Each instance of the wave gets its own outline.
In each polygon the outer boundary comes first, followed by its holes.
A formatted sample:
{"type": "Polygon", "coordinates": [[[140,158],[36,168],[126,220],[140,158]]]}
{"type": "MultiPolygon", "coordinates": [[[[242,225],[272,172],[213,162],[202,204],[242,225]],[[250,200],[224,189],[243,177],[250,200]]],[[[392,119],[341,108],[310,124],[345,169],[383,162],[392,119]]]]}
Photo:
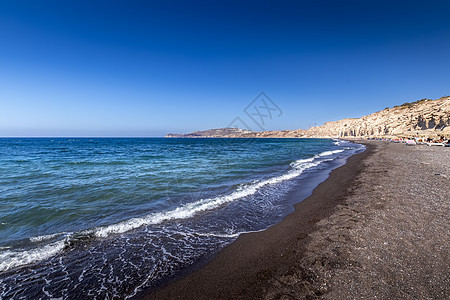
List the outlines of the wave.
{"type": "Polygon", "coordinates": [[[57,233],[45,235],[33,237],[30,237],[29,240],[34,243],[40,242],[52,239],[60,236],[64,234],[66,234],[66,232],[60,232],[62,233],[57,233]]]}
{"type": "Polygon", "coordinates": [[[307,159],[301,159],[291,163],[291,170],[285,174],[264,180],[254,182],[250,184],[242,186],[232,193],[227,195],[204,199],[181,206],[169,211],[155,213],[142,217],[134,218],[118,223],[102,227],[96,228],[90,231],[98,237],[106,237],[111,234],[117,234],[124,233],[142,226],[147,225],[159,224],[166,221],[177,219],[185,219],[190,218],[199,213],[217,208],[223,205],[254,194],[260,189],[265,186],[275,184],[298,177],[306,170],[316,166],[327,160],[316,160],[319,158],[343,152],[345,150],[335,150],[331,151],[326,151],[307,159]]]}
{"type": "Polygon", "coordinates": [[[345,150],[341,149],[337,149],[339,150],[326,151],[319,154],[314,157],[317,157],[329,156],[331,155],[343,152],[345,150]]]}
{"type": "MultiPolygon", "coordinates": [[[[47,241],[63,236],[64,238],[55,242],[29,250],[8,250],[0,251],[0,271],[5,271],[15,267],[47,259],[57,254],[65,248],[88,238],[98,237],[103,238],[113,234],[121,234],[146,225],[159,224],[170,220],[190,218],[199,213],[211,210],[216,209],[226,204],[254,194],[263,187],[283,182],[300,176],[304,171],[317,166],[324,162],[335,159],[326,157],[343,152],[345,150],[339,149],[340,150],[325,151],[310,158],[296,160],[290,164],[291,169],[287,173],[263,180],[258,180],[251,183],[239,186],[235,191],[227,195],[204,199],[195,202],[189,203],[172,210],[149,214],[142,217],[138,217],[123,221],[118,223],[86,230],[76,233],[70,233],[64,232],[34,237],[29,238],[31,242],[36,243],[47,241]]],[[[238,237],[241,233],[234,234],[225,234],[219,236],[226,237],[238,237]]]]}
{"type": "Polygon", "coordinates": [[[44,260],[51,257],[55,255],[65,248],[65,241],[59,241],[41,247],[28,250],[20,250],[16,251],[8,250],[0,252],[0,271],[6,271],[12,268],[32,263],[38,261],[44,260]]]}

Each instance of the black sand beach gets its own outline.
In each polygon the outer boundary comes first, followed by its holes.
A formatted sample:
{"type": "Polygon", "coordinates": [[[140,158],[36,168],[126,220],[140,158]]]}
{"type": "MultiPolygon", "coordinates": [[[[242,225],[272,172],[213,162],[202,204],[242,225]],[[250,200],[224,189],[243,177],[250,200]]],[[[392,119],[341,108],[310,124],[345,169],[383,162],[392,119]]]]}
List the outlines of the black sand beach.
{"type": "Polygon", "coordinates": [[[447,299],[450,295],[449,224],[448,220],[450,192],[450,148],[419,146],[412,147],[384,142],[365,142],[367,150],[350,158],[346,165],[332,171],[329,178],[315,189],[311,196],[296,205],[296,211],[266,231],[241,235],[238,240],[221,251],[209,264],[185,277],[147,295],[145,299],[311,299],[321,297],[331,299],[360,299],[364,298],[397,299],[447,299]]]}

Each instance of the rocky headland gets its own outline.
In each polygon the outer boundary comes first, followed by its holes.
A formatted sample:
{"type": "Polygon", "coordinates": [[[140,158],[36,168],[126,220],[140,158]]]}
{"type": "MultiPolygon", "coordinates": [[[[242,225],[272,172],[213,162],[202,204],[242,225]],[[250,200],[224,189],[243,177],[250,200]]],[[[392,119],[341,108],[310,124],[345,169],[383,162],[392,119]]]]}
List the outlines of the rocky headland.
{"type": "Polygon", "coordinates": [[[275,131],[261,131],[259,132],[235,128],[229,128],[213,129],[185,134],[168,134],[164,137],[184,137],[188,138],[199,137],[253,138],[388,138],[403,137],[450,138],[450,97],[446,96],[436,100],[424,99],[409,103],[405,103],[394,107],[385,109],[359,118],[349,118],[336,121],[331,121],[319,126],[306,129],[275,131]]]}

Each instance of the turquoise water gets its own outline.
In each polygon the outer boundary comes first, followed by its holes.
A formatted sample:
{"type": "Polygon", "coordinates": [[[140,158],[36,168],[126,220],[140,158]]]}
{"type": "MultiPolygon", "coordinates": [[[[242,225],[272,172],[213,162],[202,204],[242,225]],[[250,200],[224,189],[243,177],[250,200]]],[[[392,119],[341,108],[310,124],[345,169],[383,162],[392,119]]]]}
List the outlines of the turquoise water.
{"type": "Polygon", "coordinates": [[[22,296],[29,299],[55,297],[83,299],[102,298],[130,298],[174,276],[233,241],[240,233],[261,230],[278,222],[292,210],[292,203],[287,196],[290,190],[302,187],[297,185],[299,179],[311,173],[337,166],[337,162],[361,150],[361,146],[346,142],[325,139],[180,139],[146,138],[0,138],[0,297],[22,296]]]}

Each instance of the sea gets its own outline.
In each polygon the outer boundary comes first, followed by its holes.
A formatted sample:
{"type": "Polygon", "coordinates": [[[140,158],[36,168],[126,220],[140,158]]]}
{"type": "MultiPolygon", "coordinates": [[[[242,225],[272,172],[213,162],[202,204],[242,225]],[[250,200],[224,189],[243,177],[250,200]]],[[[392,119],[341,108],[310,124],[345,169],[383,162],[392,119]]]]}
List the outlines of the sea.
{"type": "Polygon", "coordinates": [[[364,150],[364,146],[346,141],[333,139],[260,139],[190,138],[0,138],[0,299],[135,299],[207,263],[224,247],[236,240],[240,234],[264,230],[280,221],[294,210],[294,204],[304,200],[318,184],[326,179],[331,170],[344,164],[349,157],[364,150]]]}

